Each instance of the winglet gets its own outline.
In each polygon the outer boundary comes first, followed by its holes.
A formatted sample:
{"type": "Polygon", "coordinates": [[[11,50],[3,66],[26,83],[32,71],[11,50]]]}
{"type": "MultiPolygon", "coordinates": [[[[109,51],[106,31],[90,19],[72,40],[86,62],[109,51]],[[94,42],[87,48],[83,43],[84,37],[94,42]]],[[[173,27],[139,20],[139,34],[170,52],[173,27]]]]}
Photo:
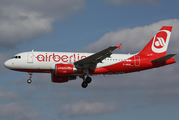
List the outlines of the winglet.
{"type": "Polygon", "coordinates": [[[120,50],[120,46],[123,44],[121,43],[118,45],[115,46],[118,47],[120,50]]]}

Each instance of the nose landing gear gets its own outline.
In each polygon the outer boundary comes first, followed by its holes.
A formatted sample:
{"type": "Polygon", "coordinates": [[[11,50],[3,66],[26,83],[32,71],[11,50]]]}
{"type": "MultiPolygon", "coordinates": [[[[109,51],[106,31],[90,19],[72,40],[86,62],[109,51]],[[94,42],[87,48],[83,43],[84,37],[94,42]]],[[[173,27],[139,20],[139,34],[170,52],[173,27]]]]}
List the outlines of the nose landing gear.
{"type": "Polygon", "coordinates": [[[32,81],[31,79],[32,77],[32,72],[30,72],[29,75],[29,80],[28,78],[27,82],[29,85],[32,81]]]}

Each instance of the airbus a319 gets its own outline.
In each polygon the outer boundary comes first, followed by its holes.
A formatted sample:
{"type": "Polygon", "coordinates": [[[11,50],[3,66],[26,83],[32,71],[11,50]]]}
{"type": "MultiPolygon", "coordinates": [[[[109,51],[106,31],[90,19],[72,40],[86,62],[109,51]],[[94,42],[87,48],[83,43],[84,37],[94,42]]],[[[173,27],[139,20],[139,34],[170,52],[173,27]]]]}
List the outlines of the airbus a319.
{"type": "Polygon", "coordinates": [[[118,48],[120,49],[121,44],[115,46],[111,46],[99,52],[95,53],[77,53],[71,52],[73,53],[67,52],[45,52],[35,51],[25,52],[17,54],[11,59],[7,60],[4,64],[5,67],[11,70],[23,72],[29,72],[29,79],[26,81],[30,84],[32,82],[31,77],[32,79],[32,73],[51,73],[51,81],[57,83],[62,83],[77,79],[77,75],[84,80],[81,85],[85,89],[92,80],[90,76],[97,75],[112,75],[121,74],[139,71],[155,68],[175,63],[176,61],[172,57],[177,54],[172,54],[166,55],[166,53],[169,42],[172,29],[172,26],[163,26],[159,31],[139,53],[133,54],[114,54],[111,52],[118,48]]]}

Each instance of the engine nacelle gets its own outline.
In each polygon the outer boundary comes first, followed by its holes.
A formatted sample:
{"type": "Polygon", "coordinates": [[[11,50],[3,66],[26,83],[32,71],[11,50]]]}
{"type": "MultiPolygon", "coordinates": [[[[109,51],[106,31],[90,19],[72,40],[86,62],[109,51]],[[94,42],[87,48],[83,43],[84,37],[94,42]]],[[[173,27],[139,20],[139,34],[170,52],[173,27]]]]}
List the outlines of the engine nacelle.
{"type": "Polygon", "coordinates": [[[52,73],[51,76],[51,81],[57,83],[61,83],[68,82],[70,80],[75,80],[76,78],[76,76],[59,76],[52,73]]]}
{"type": "Polygon", "coordinates": [[[74,73],[78,70],[73,66],[75,65],[69,64],[56,64],[55,67],[55,74],[58,75],[69,75],[74,73]]]}

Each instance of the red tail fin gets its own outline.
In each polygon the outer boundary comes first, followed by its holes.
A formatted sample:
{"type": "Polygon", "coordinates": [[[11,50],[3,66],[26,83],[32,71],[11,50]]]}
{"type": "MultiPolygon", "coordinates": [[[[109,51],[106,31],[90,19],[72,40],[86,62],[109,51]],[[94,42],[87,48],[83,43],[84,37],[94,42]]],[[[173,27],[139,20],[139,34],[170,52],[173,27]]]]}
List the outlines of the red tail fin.
{"type": "Polygon", "coordinates": [[[160,57],[165,56],[167,49],[170,38],[171,33],[172,29],[172,26],[163,26],[160,30],[151,40],[143,49],[139,54],[139,55],[146,56],[150,56],[155,58],[159,58],[160,57]]]}

